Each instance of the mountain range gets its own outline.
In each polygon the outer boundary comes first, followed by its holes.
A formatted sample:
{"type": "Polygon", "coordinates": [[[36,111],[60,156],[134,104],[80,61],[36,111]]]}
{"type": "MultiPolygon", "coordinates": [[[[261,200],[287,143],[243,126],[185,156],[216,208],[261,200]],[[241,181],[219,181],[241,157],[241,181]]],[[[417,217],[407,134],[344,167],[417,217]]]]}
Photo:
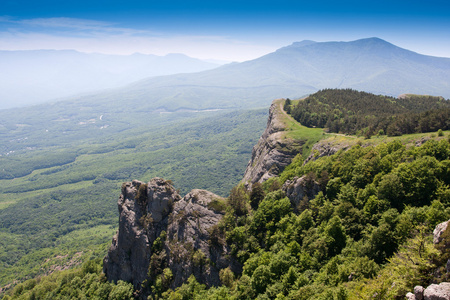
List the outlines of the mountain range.
{"type": "Polygon", "coordinates": [[[378,94],[397,96],[404,93],[427,94],[450,98],[450,58],[426,56],[396,46],[378,38],[369,38],[348,42],[320,42],[308,41],[298,42],[256,59],[240,63],[232,63],[212,69],[215,65],[177,54],[168,55],[164,57],[137,54],[129,56],[118,56],[95,54],[85,54],[73,51],[44,51],[0,52],[2,72],[0,76],[0,99],[12,99],[3,108],[27,102],[25,98],[42,100],[43,95],[48,99],[82,93],[94,89],[113,88],[108,90],[65,99],[88,106],[92,104],[111,107],[115,110],[125,102],[149,111],[162,110],[228,108],[267,107],[274,98],[282,97],[297,98],[324,88],[351,88],[378,94]],[[142,80],[145,76],[163,75],[173,73],[181,74],[151,77],[142,80]],[[200,71],[196,73],[181,73],[200,71]]]}
{"type": "Polygon", "coordinates": [[[296,43],[254,60],[226,65],[214,69],[192,74],[182,74],[146,79],[124,88],[89,97],[87,101],[98,101],[102,98],[109,102],[122,99],[136,103],[147,110],[165,109],[171,111],[183,108],[199,109],[216,108],[242,108],[268,106],[273,99],[281,97],[297,98],[324,88],[351,88],[378,94],[397,96],[404,93],[427,94],[450,98],[450,58],[444,58],[427,56],[403,49],[378,38],[369,38],[348,42],[321,42],[305,41],[296,43]]]}
{"type": "Polygon", "coordinates": [[[0,51],[0,109],[27,105],[64,97],[110,88],[117,88],[141,79],[157,76],[180,73],[198,72],[217,67],[219,64],[207,62],[180,54],[169,54],[165,56],[149,55],[137,53],[130,55],[113,55],[90,53],[83,53],[72,50],[32,50],[28,51],[0,51]]]}
{"type": "MultiPolygon", "coordinates": [[[[217,68],[195,73],[170,75],[147,78],[120,88],[68,98],[63,101],[55,101],[30,107],[22,107],[17,115],[16,110],[0,109],[0,126],[2,153],[32,147],[38,147],[43,143],[57,145],[61,142],[52,137],[52,133],[71,141],[86,137],[96,138],[110,135],[131,128],[143,126],[147,128],[162,121],[160,112],[178,112],[182,113],[203,110],[261,108],[268,106],[273,99],[284,97],[298,98],[324,88],[350,88],[367,91],[375,94],[398,95],[406,93],[435,95],[450,98],[450,58],[431,57],[412,52],[398,47],[378,38],[370,38],[347,42],[321,42],[305,41],[296,43],[254,60],[224,65],[217,68]],[[44,132],[49,137],[42,141],[39,132],[44,132]],[[12,141],[20,141],[20,145],[12,141]]],[[[128,65],[129,71],[139,67],[137,63],[128,65]]]]}

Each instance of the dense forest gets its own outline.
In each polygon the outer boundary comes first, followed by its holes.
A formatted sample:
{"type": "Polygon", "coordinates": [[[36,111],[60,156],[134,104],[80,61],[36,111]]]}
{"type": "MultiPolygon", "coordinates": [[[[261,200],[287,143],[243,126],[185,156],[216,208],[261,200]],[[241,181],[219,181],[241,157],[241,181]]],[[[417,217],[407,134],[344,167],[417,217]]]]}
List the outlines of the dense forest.
{"type": "Polygon", "coordinates": [[[390,136],[396,136],[404,134],[430,132],[450,129],[450,101],[445,100],[441,97],[411,95],[407,95],[397,98],[361,92],[349,89],[328,89],[317,92],[292,106],[290,100],[286,102],[285,110],[293,116],[295,120],[306,126],[311,127],[327,128],[329,132],[362,135],[368,137],[378,134],[386,134],[390,136]]]}
{"type": "MultiPolygon", "coordinates": [[[[434,247],[430,235],[435,225],[450,218],[450,145],[447,137],[439,140],[430,140],[419,147],[408,147],[396,141],[376,146],[362,147],[358,144],[348,150],[304,164],[300,158],[289,166],[279,177],[270,179],[263,184],[254,184],[249,192],[241,184],[231,190],[225,215],[216,228],[210,243],[223,243],[232,248],[232,253],[243,265],[243,274],[236,274],[225,268],[221,273],[222,286],[208,288],[191,276],[187,282],[175,290],[168,289],[172,278],[170,269],[159,266],[161,272],[153,282],[151,299],[373,299],[400,299],[417,284],[426,285],[432,282],[449,281],[444,270],[436,271],[450,256],[450,228],[446,231],[444,240],[434,247]],[[280,187],[288,180],[305,174],[309,184],[318,184],[321,190],[314,199],[305,198],[295,208],[280,187]]],[[[30,280],[15,287],[4,299],[129,299],[132,295],[132,286],[123,282],[113,284],[106,282],[98,259],[84,264],[82,268],[56,273],[48,277],[30,280]]]]}

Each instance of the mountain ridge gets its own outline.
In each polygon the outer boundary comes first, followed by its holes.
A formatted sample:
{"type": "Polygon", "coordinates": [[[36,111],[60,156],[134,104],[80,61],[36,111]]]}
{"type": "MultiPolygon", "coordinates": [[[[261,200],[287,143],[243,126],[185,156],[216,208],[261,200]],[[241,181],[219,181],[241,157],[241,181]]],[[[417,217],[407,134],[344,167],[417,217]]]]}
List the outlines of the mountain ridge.
{"type": "Polygon", "coordinates": [[[444,58],[425,56],[396,46],[377,38],[370,38],[351,42],[336,42],[306,43],[300,42],[300,46],[293,45],[285,47],[256,59],[240,63],[225,65],[212,70],[191,74],[180,74],[142,80],[127,87],[109,94],[110,97],[117,98],[136,93],[142,96],[147,93],[152,93],[142,104],[150,109],[149,103],[158,106],[163,102],[174,108],[183,102],[195,107],[204,108],[214,107],[208,99],[215,98],[221,107],[231,106],[246,107],[269,105],[272,100],[281,97],[297,98],[324,88],[352,88],[378,94],[397,96],[404,93],[429,94],[449,98],[450,58],[444,58]]]}

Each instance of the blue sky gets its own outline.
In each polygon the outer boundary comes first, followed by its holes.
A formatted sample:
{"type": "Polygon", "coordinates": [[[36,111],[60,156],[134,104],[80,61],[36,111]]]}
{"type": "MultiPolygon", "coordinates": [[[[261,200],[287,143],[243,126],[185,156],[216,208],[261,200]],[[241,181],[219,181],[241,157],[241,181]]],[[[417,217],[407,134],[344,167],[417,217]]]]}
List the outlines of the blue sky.
{"type": "Polygon", "coordinates": [[[266,0],[252,1],[210,1],[94,0],[63,1],[59,0],[0,0],[0,50],[57,49],[73,49],[85,52],[128,54],[137,52],[161,55],[177,52],[204,59],[232,60],[241,61],[255,58],[297,41],[308,39],[318,41],[346,41],[376,36],[397,45],[423,54],[450,57],[450,1],[445,0],[373,1],[344,0],[340,1],[321,0],[309,1],[266,0]]]}

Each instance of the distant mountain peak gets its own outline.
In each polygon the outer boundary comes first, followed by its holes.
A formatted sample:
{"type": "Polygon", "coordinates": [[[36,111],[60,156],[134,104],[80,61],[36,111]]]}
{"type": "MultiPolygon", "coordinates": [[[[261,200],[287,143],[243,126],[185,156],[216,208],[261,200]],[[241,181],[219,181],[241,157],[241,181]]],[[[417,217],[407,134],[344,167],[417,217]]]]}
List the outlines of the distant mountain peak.
{"type": "Polygon", "coordinates": [[[380,38],[376,37],[371,37],[369,38],[365,38],[352,41],[339,41],[329,42],[331,41],[323,42],[318,42],[310,40],[304,40],[299,42],[295,42],[288,46],[280,49],[278,50],[285,49],[290,49],[294,48],[296,49],[311,45],[332,44],[350,44],[362,46],[367,46],[374,47],[372,46],[385,47],[396,47],[396,46],[380,38]]]}
{"type": "Polygon", "coordinates": [[[368,38],[364,38],[356,40],[355,41],[355,42],[360,41],[371,41],[384,43],[388,43],[388,42],[378,37],[370,37],[368,38]]]}
{"type": "Polygon", "coordinates": [[[366,38],[360,39],[350,42],[351,43],[359,43],[372,44],[390,46],[396,46],[380,38],[376,37],[369,37],[371,38],[366,38]]]}
{"type": "Polygon", "coordinates": [[[317,43],[317,42],[310,40],[305,40],[298,42],[293,42],[295,43],[291,44],[291,47],[301,47],[306,46],[317,43]]]}

